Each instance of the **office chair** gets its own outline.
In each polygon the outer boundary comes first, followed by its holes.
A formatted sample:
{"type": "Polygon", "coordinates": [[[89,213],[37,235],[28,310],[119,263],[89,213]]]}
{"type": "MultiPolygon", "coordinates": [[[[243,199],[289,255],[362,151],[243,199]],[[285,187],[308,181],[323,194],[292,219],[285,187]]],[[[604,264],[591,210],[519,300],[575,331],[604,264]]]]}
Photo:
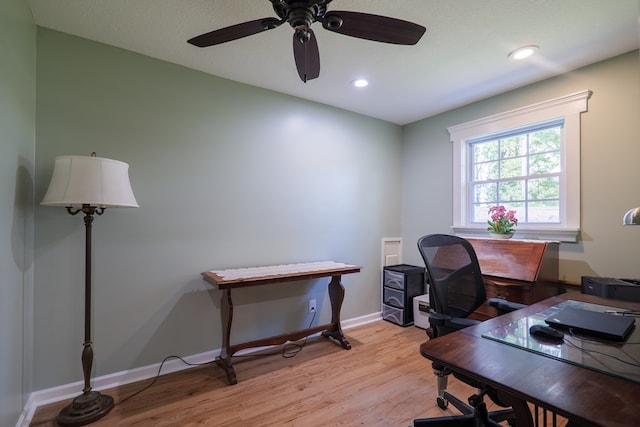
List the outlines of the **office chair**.
{"type": "MultiPolygon", "coordinates": [[[[480,323],[467,317],[486,301],[485,286],[476,254],[471,244],[466,240],[456,236],[440,234],[431,234],[418,239],[418,248],[426,266],[431,308],[429,315],[432,339],[480,323]]],[[[512,425],[515,421],[513,409],[488,412],[483,401],[483,395],[489,396],[492,401],[502,407],[509,406],[499,399],[495,390],[488,386],[451,370],[434,362],[432,365],[436,379],[438,391],[436,402],[440,408],[445,409],[451,402],[464,416],[414,420],[414,427],[431,425],[444,426],[493,426],[502,421],[507,421],[512,425]],[[448,378],[451,373],[460,380],[478,389],[478,393],[469,398],[469,405],[446,391],[448,378]]],[[[518,304],[496,298],[489,301],[490,305],[496,308],[500,314],[524,307],[522,304],[518,304]]]]}

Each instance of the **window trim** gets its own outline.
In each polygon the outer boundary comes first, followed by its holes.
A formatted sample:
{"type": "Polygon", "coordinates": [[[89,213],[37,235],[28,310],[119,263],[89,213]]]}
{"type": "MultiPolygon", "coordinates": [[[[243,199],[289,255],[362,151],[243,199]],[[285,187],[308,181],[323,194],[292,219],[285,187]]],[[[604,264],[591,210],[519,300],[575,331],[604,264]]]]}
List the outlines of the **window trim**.
{"type": "Polygon", "coordinates": [[[449,127],[450,140],[453,144],[453,224],[450,229],[456,234],[474,236],[487,236],[486,226],[470,225],[467,219],[466,202],[468,195],[468,153],[466,141],[484,135],[501,132],[507,129],[522,127],[533,123],[542,122],[563,117],[564,121],[565,142],[562,148],[562,166],[565,184],[561,187],[561,225],[529,224],[517,227],[518,238],[576,242],[580,231],[580,123],[581,113],[587,111],[587,102],[592,93],[589,89],[578,92],[494,115],[449,127]]]}

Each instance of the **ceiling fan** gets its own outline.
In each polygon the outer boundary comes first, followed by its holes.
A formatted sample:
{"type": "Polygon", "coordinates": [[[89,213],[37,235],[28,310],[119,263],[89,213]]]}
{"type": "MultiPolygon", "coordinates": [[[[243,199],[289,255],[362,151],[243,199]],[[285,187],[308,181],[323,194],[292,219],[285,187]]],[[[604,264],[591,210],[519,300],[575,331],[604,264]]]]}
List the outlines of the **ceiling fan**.
{"type": "Polygon", "coordinates": [[[316,38],[311,26],[314,22],[320,22],[326,30],[353,37],[380,42],[404,45],[415,45],[427,29],[423,26],[410,22],[394,18],[358,12],[344,11],[327,11],[327,5],[333,0],[269,0],[278,18],[270,17],[250,21],[234,25],[199,35],[188,40],[190,44],[200,47],[207,47],[227,42],[276,28],[286,22],[294,29],[293,40],[293,52],[298,73],[302,81],[306,82],[319,76],[320,68],[319,52],[316,38]]]}

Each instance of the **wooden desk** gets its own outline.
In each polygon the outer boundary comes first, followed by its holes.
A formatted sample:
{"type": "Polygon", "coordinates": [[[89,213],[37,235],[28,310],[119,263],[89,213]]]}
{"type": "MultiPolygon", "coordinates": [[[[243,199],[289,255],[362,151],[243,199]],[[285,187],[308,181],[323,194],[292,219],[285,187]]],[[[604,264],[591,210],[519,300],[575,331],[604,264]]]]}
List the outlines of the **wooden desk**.
{"type": "Polygon", "coordinates": [[[232,355],[241,349],[283,344],[288,341],[294,341],[321,331],[323,336],[333,338],[338,341],[344,349],[350,349],[351,345],[342,332],[340,321],[340,312],[345,292],[344,288],[341,282],[341,275],[360,272],[360,266],[332,262],[324,262],[262,267],[210,271],[202,273],[204,280],[218,289],[223,291],[221,298],[221,320],[223,341],[220,354],[216,359],[216,363],[225,370],[230,384],[237,384],[237,378],[231,360],[232,355]],[[231,345],[230,337],[233,315],[233,304],[230,290],[256,286],[315,279],[323,277],[331,277],[328,288],[332,311],[331,323],[289,333],[243,343],[231,345]]]}
{"type": "Polygon", "coordinates": [[[638,425],[640,418],[640,406],[638,399],[640,384],[514,347],[482,337],[483,334],[521,318],[532,315],[565,300],[575,300],[635,310],[640,309],[640,304],[600,298],[595,296],[579,294],[562,294],[514,312],[488,320],[478,325],[428,341],[420,346],[420,353],[427,358],[493,387],[509,396],[539,405],[581,425],[614,427],[638,425]]]}
{"type": "MultiPolygon", "coordinates": [[[[529,305],[560,293],[558,282],[559,274],[559,242],[511,239],[507,240],[493,239],[468,238],[476,253],[485,282],[487,298],[500,297],[510,301],[529,305]]],[[[473,313],[473,319],[484,320],[495,316],[495,311],[486,304],[473,313]]]]}

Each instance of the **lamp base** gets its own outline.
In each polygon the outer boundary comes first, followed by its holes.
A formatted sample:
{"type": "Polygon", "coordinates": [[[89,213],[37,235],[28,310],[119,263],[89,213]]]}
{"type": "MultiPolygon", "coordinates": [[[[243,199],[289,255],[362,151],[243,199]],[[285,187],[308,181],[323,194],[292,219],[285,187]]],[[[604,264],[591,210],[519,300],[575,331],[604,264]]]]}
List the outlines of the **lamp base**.
{"type": "Polygon", "coordinates": [[[114,406],[114,401],[112,397],[107,395],[103,395],[96,391],[89,391],[78,396],[68,405],[59,412],[57,419],[57,423],[61,426],[80,426],[88,424],[97,420],[109,413],[114,406]]]}

